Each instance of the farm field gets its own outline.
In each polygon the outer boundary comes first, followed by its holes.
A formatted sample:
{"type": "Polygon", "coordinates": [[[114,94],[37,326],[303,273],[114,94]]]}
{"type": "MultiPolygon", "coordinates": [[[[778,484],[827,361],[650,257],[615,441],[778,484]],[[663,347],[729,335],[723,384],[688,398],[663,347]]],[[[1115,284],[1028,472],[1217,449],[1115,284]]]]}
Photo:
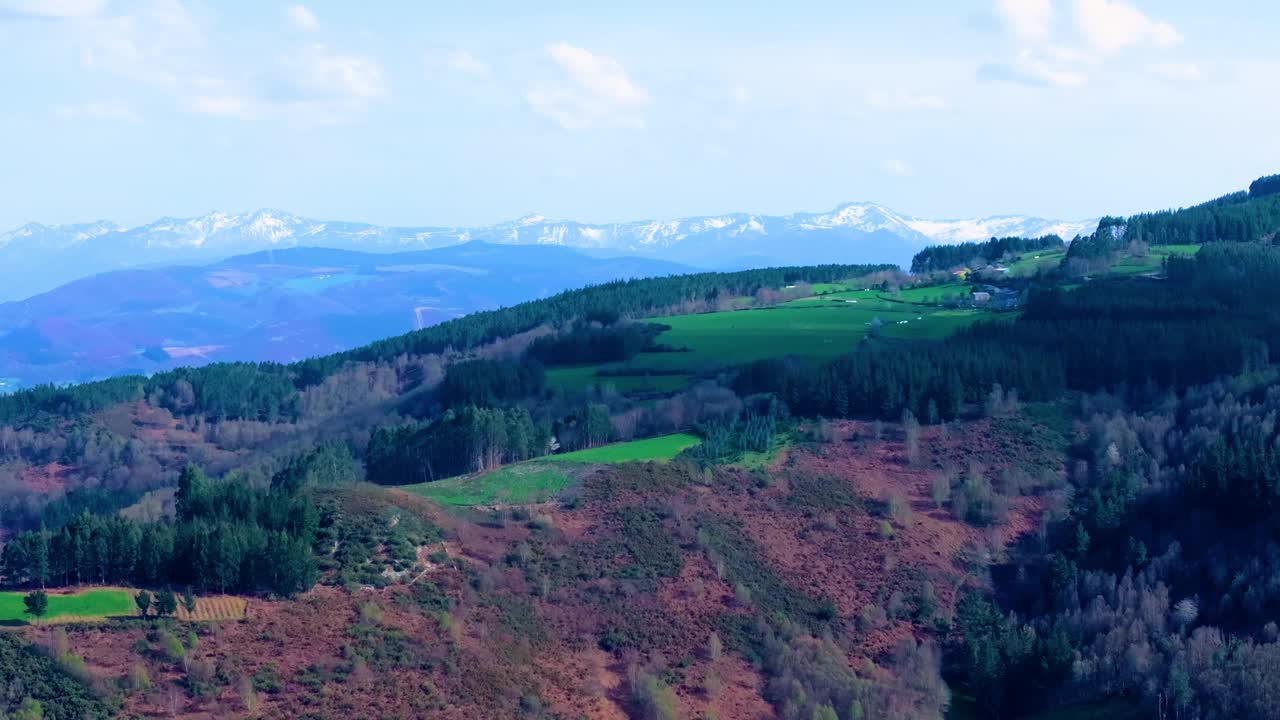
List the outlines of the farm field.
{"type": "Polygon", "coordinates": [[[176,618],[183,621],[200,622],[239,620],[246,618],[247,600],[242,597],[223,595],[203,596],[196,599],[194,611],[189,613],[180,602],[175,614],[176,618]]]}
{"type": "Polygon", "coordinates": [[[1120,275],[1138,275],[1152,273],[1160,271],[1166,258],[1172,256],[1186,256],[1193,255],[1200,249],[1200,245],[1167,245],[1151,247],[1146,257],[1141,258],[1133,257],[1127,257],[1111,267],[1110,273],[1120,275]]]}
{"type": "Polygon", "coordinates": [[[945,309],[930,304],[967,291],[965,284],[951,283],[944,285],[906,290],[895,296],[873,289],[845,290],[834,284],[827,294],[793,300],[776,307],[650,318],[671,328],[657,336],[656,343],[684,351],[643,353],[626,362],[548,369],[548,385],[567,391],[610,385],[622,394],[670,394],[687,386],[694,376],[725,367],[788,354],[827,359],[853,351],[870,331],[875,320],[881,321],[881,337],[905,340],[939,340],[982,318],[1007,317],[972,309],[945,309]]]}
{"type": "Polygon", "coordinates": [[[527,461],[483,473],[406,486],[401,489],[433,500],[443,505],[463,507],[502,504],[532,504],[550,500],[577,480],[574,465],[607,464],[637,461],[668,461],[685,449],[701,441],[696,435],[680,433],[660,437],[624,442],[527,461]]]}
{"type": "Polygon", "coordinates": [[[1054,251],[1036,252],[1029,252],[1025,254],[1017,261],[1009,265],[1010,275],[1016,277],[1023,277],[1032,276],[1043,270],[1048,270],[1058,267],[1066,256],[1066,249],[1054,251]]]}
{"type": "Polygon", "coordinates": [[[902,302],[934,304],[943,302],[950,298],[957,296],[967,297],[970,293],[971,285],[956,282],[903,289],[897,294],[881,292],[877,295],[883,299],[894,300],[902,302]]]}
{"type": "Polygon", "coordinates": [[[873,291],[856,291],[794,301],[775,308],[678,316],[654,319],[672,328],[658,336],[657,342],[674,347],[689,348],[689,352],[643,354],[630,365],[669,369],[704,369],[789,354],[817,357],[834,357],[853,350],[868,333],[877,317],[882,324],[881,334],[888,338],[915,339],[939,339],[978,319],[984,313],[973,310],[942,310],[932,307],[884,300],[873,291]]]}
{"type": "Polygon", "coordinates": [[[435,501],[443,505],[458,506],[469,506],[503,504],[528,504],[548,501],[571,484],[575,478],[562,467],[557,467],[551,463],[540,459],[512,465],[477,475],[465,476],[406,486],[401,489],[435,501]]]}
{"type": "MultiPolygon", "coordinates": [[[[1159,271],[1165,258],[1173,255],[1184,256],[1193,255],[1201,249],[1199,245],[1188,244],[1184,245],[1174,245],[1152,246],[1144,258],[1126,257],[1111,267],[1109,274],[1126,275],[1140,275],[1159,271]]],[[[1034,254],[1029,252],[1020,260],[1010,265],[1010,276],[1021,277],[1033,275],[1043,269],[1049,269],[1059,266],[1066,255],[1066,250],[1034,254]]]]}
{"type": "Polygon", "coordinates": [[[565,390],[586,388],[591,386],[612,387],[618,392],[625,395],[669,394],[677,391],[688,385],[691,376],[685,373],[667,374],[607,375],[599,375],[600,367],[593,365],[553,368],[546,371],[547,386],[565,390]]]}
{"type": "Polygon", "coordinates": [[[596,463],[616,463],[642,461],[668,461],[676,457],[680,452],[701,442],[698,436],[687,433],[678,433],[664,436],[618,443],[552,456],[547,461],[555,462],[596,463]]]}
{"type": "MultiPolygon", "coordinates": [[[[40,622],[89,620],[136,614],[136,608],[131,591],[120,589],[95,589],[71,594],[49,594],[48,612],[40,622]]],[[[18,624],[28,622],[31,618],[25,613],[24,592],[0,592],[0,624],[18,624]]]]}

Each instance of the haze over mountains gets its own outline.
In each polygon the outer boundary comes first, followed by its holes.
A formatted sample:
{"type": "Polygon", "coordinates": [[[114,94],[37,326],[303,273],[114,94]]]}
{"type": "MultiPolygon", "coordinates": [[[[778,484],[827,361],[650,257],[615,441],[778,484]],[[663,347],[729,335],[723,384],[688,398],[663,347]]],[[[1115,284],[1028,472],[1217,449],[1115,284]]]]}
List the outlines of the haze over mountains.
{"type": "Polygon", "coordinates": [[[593,258],[563,247],[514,247],[472,242],[434,250],[378,254],[319,248],[285,248],[235,257],[207,266],[184,265],[101,273],[19,302],[0,303],[0,393],[39,383],[80,381],[127,373],[151,373],[179,366],[231,360],[288,361],[340,351],[474,312],[536,299],[565,290],[612,280],[689,272],[691,268],[652,258],[593,258]]]}
{"type": "Polygon", "coordinates": [[[550,220],[537,215],[486,227],[387,227],[361,223],[315,220],[271,209],[235,215],[217,212],[191,219],[164,218],[132,229],[109,221],[51,226],[33,223],[0,235],[0,301],[21,299],[96,273],[136,267],[215,262],[236,255],[276,248],[315,247],[373,252],[397,252],[436,249],[474,241],[510,245],[551,245],[577,249],[599,256],[639,255],[709,269],[839,262],[889,262],[905,266],[913,253],[928,244],[984,240],[994,236],[1038,236],[1055,232],[1066,239],[1094,230],[1098,220],[1060,221],[1014,215],[963,220],[929,220],[907,216],[875,203],[850,203],[825,213],[799,213],[777,216],[740,213],[669,220],[600,224],[550,220]]]}

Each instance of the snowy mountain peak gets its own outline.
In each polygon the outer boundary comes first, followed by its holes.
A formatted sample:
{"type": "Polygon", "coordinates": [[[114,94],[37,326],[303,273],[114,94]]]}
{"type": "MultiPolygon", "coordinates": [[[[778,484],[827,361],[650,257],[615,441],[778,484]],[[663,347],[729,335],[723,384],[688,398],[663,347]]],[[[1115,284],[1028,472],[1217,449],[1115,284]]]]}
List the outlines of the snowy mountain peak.
{"type": "Polygon", "coordinates": [[[318,221],[267,207],[238,215],[218,211],[192,218],[164,218],[130,229],[105,221],[75,225],[49,226],[32,223],[0,236],[5,264],[0,265],[0,301],[21,298],[94,272],[161,263],[208,262],[240,254],[301,245],[372,252],[432,249],[473,241],[501,244],[561,246],[604,255],[646,255],[704,268],[733,268],[820,263],[889,262],[905,266],[916,251],[929,244],[985,240],[995,236],[1036,236],[1055,233],[1067,239],[1093,231],[1097,221],[1064,222],[1013,215],[963,220],[930,220],[908,216],[874,202],[845,203],[827,212],[769,216],[737,213],[604,224],[549,220],[538,213],[488,227],[390,227],[339,221],[318,221]]]}

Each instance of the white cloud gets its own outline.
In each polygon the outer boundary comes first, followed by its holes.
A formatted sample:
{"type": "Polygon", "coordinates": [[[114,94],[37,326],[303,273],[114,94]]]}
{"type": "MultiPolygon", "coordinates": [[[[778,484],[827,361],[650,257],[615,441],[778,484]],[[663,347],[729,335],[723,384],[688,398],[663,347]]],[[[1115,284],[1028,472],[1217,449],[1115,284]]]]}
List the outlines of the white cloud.
{"type": "Polygon", "coordinates": [[[386,93],[386,84],[381,66],[371,59],[352,53],[334,52],[319,44],[308,47],[286,59],[284,64],[293,92],[299,97],[312,99],[345,98],[370,99],[380,97],[386,93]]]}
{"type": "Polygon", "coordinates": [[[1074,19],[1076,27],[1087,44],[1099,52],[1111,54],[1131,46],[1172,47],[1182,42],[1183,36],[1170,24],[1152,19],[1133,6],[1119,0],[1074,0],[1074,19]]]}
{"type": "Polygon", "coordinates": [[[251,108],[254,103],[251,99],[239,96],[229,95],[221,96],[196,96],[189,101],[188,109],[194,113],[223,117],[248,118],[252,116],[251,108]]]}
{"type": "Polygon", "coordinates": [[[996,10],[1003,22],[1014,35],[1025,41],[1042,41],[1050,35],[1053,18],[1053,8],[1050,0],[996,0],[996,10]]]}
{"type": "Polygon", "coordinates": [[[743,86],[739,85],[733,87],[730,92],[730,96],[737,105],[744,106],[748,104],[751,100],[751,95],[749,90],[743,86]]]}
{"type": "Polygon", "coordinates": [[[896,176],[903,177],[912,177],[915,173],[913,168],[906,162],[900,159],[887,159],[882,165],[883,169],[887,172],[896,176]]]}
{"type": "Polygon", "coordinates": [[[1013,61],[1007,62],[988,63],[979,67],[978,79],[997,82],[1008,82],[1036,87],[1047,87],[1070,88],[1084,86],[1087,82],[1087,76],[1084,72],[1051,63],[1029,51],[1022,51],[1013,61]]]}
{"type": "Polygon", "coordinates": [[[547,52],[565,76],[566,82],[549,85],[540,85],[530,88],[525,97],[526,101],[534,111],[547,116],[565,129],[585,129],[604,126],[631,128],[642,128],[644,124],[643,110],[650,102],[648,94],[634,83],[620,64],[611,58],[562,42],[547,46],[547,52]]]}
{"type": "Polygon", "coordinates": [[[1124,0],[1072,0],[1072,22],[1056,23],[1052,0],[993,0],[1013,45],[1011,57],[982,64],[977,71],[980,80],[1016,83],[1035,87],[1070,88],[1086,85],[1090,74],[1101,69],[1119,52],[1127,48],[1167,48],[1182,42],[1182,35],[1170,24],[1152,19],[1124,0]]]}
{"type": "Polygon", "coordinates": [[[7,12],[15,15],[34,18],[65,19],[82,18],[96,16],[107,6],[107,0],[0,0],[0,16],[7,12]]]}
{"type": "MultiPolygon", "coordinates": [[[[255,56],[223,45],[224,38],[211,32],[217,27],[209,22],[207,5],[179,0],[143,0],[129,5],[87,0],[0,0],[0,16],[19,12],[66,21],[47,23],[50,29],[78,51],[82,67],[92,73],[112,76],[149,87],[186,112],[225,118],[278,120],[297,125],[340,124],[362,114],[372,100],[387,94],[384,70],[375,60],[358,53],[332,49],[317,43],[286,48],[273,63],[268,54],[277,50],[264,48],[255,56]]],[[[126,120],[132,112],[112,104],[101,103],[54,109],[61,116],[126,120]]],[[[297,29],[308,32],[320,27],[313,13],[302,4],[285,7],[285,18],[297,29]]]]}
{"type": "Polygon", "coordinates": [[[923,110],[942,110],[948,108],[948,103],[941,97],[934,95],[918,95],[899,89],[891,92],[879,91],[869,92],[867,96],[867,104],[874,109],[884,111],[923,110]]]}
{"type": "Polygon", "coordinates": [[[1194,82],[1204,79],[1204,73],[1196,63],[1174,62],[1156,63],[1148,65],[1147,69],[1153,75],[1172,82],[1194,82]]]}
{"type": "Polygon", "coordinates": [[[178,0],[154,0],[132,14],[105,15],[70,24],[74,39],[79,47],[82,66],[88,69],[108,72],[137,81],[178,90],[201,72],[198,68],[205,63],[202,53],[207,45],[207,38],[201,22],[178,0]]]}
{"type": "Polygon", "coordinates": [[[298,30],[305,32],[316,32],[319,28],[319,21],[315,14],[305,6],[300,4],[289,5],[286,11],[289,22],[298,30]]]}
{"type": "Polygon", "coordinates": [[[489,66],[466,50],[459,49],[450,52],[445,60],[447,67],[457,72],[475,77],[486,77],[489,73],[489,66]]]}
{"type": "Polygon", "coordinates": [[[74,119],[84,118],[104,121],[127,122],[137,122],[141,120],[140,116],[125,103],[117,101],[91,101],[80,105],[58,106],[54,110],[59,117],[74,119]]]}

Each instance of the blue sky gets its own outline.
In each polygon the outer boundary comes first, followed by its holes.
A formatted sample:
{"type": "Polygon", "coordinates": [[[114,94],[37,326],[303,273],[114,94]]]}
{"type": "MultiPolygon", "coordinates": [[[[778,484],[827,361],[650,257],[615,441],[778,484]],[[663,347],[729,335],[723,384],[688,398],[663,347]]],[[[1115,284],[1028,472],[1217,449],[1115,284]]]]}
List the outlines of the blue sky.
{"type": "Polygon", "coordinates": [[[552,217],[607,221],[739,211],[778,213],[828,209],[844,201],[874,200],[925,218],[1009,213],[1075,218],[1189,203],[1244,186],[1255,176],[1280,171],[1280,134],[1269,130],[1280,115],[1280,6],[1244,0],[1002,0],[787,2],[563,2],[241,2],[201,0],[0,0],[0,230],[31,221],[58,223],[106,218],[126,223],[270,206],[314,217],[394,224],[486,224],[537,211],[552,217]]]}

